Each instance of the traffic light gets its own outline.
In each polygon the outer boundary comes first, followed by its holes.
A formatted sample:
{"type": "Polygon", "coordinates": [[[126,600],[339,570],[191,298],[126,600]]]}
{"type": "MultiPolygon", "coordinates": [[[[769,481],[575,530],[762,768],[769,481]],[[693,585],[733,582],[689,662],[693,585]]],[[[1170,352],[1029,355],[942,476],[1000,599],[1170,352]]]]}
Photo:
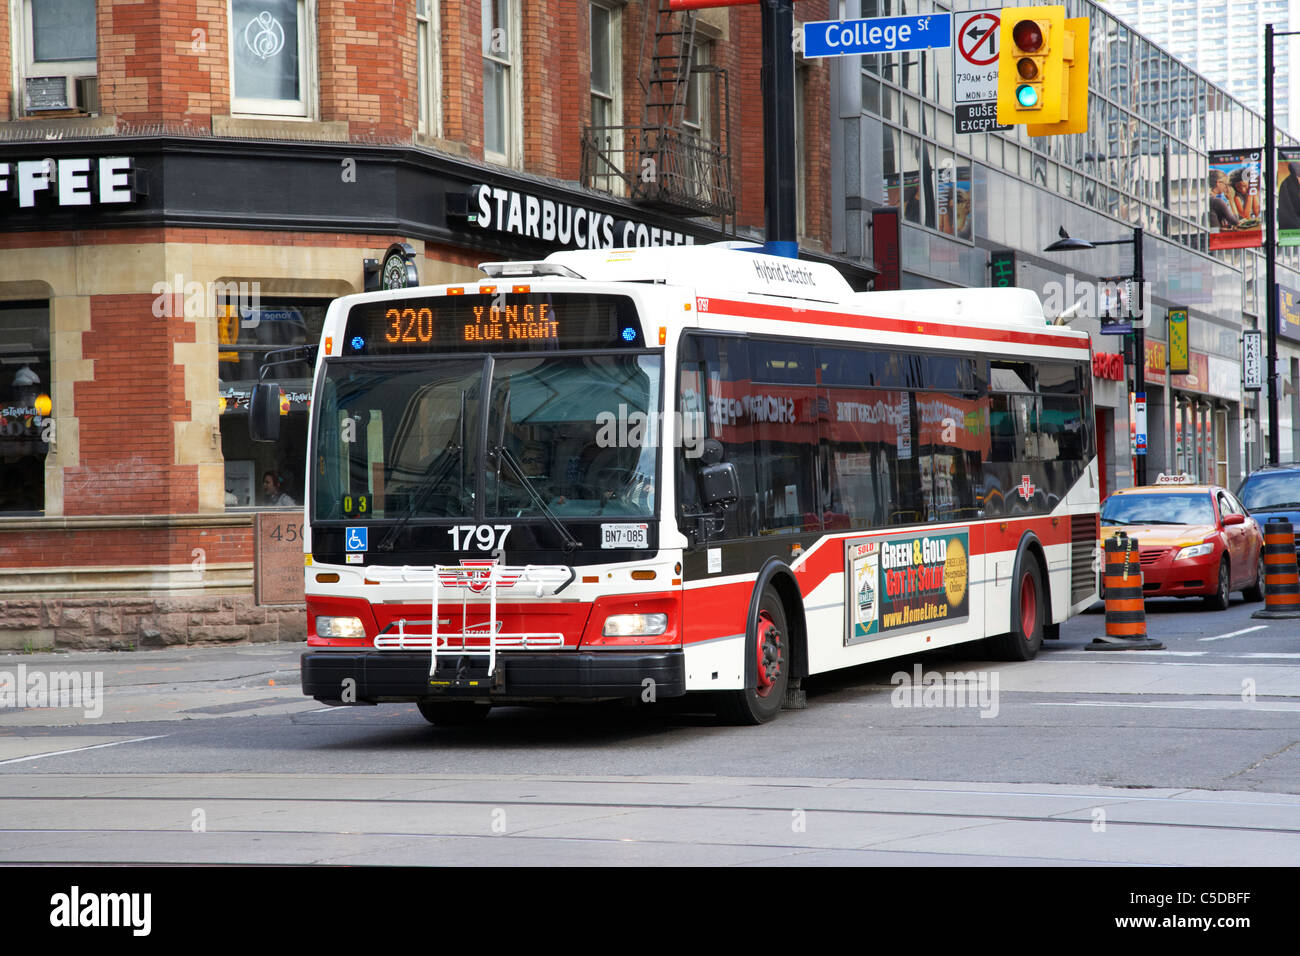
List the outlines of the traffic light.
{"type": "Polygon", "coordinates": [[[1065,95],[1061,119],[1056,123],[1029,123],[1026,132],[1033,137],[1087,132],[1088,122],[1089,64],[1089,22],[1087,18],[1071,18],[1065,20],[1065,30],[1073,39],[1073,58],[1064,60],[1064,75],[1065,95]]]}
{"type": "Polygon", "coordinates": [[[997,114],[998,123],[1006,125],[1033,124],[1055,124],[1069,119],[1067,89],[1068,75],[1064,62],[1074,59],[1074,34],[1066,30],[1064,6],[1004,7],[1000,13],[997,114]]]}

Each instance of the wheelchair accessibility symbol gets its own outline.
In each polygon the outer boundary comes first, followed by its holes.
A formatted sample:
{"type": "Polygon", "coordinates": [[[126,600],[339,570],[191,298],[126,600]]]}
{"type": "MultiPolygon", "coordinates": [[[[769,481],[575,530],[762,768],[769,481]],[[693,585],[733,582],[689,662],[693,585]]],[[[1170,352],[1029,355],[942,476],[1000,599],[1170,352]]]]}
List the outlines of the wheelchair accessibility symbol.
{"type": "Polygon", "coordinates": [[[347,552],[365,552],[368,548],[367,542],[368,534],[368,528],[362,527],[347,527],[345,535],[345,548],[347,552]]]}

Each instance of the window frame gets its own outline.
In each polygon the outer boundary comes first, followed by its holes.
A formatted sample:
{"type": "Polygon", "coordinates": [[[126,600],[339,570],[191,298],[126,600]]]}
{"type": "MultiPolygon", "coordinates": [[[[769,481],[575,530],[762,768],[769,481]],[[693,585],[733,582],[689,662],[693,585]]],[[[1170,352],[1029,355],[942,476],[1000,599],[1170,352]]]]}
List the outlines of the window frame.
{"type": "MultiPolygon", "coordinates": [[[[523,158],[522,34],[522,10],[519,0],[505,0],[509,22],[507,31],[508,47],[505,57],[491,56],[486,48],[481,51],[481,57],[485,65],[490,61],[506,68],[505,112],[504,133],[506,137],[505,152],[499,152],[489,147],[486,123],[483,130],[483,155],[485,160],[506,166],[521,167],[523,158]]],[[[487,87],[485,79],[483,85],[483,108],[486,115],[487,87]]],[[[482,8],[485,12],[494,0],[482,0],[482,8]]],[[[481,22],[480,30],[487,25],[481,22]]],[[[480,41],[486,40],[481,34],[480,41]]]]}
{"type": "MultiPolygon", "coordinates": [[[[595,36],[594,11],[599,8],[609,15],[608,42],[610,91],[606,93],[596,89],[594,81],[594,55],[589,66],[589,83],[590,127],[622,127],[624,117],[624,108],[622,74],[623,5],[613,0],[591,0],[589,7],[589,50],[594,53],[595,36]],[[601,125],[596,122],[596,102],[598,98],[607,102],[609,122],[601,125]]],[[[602,173],[596,173],[596,179],[604,184],[596,187],[616,196],[625,196],[627,192],[626,182],[618,175],[616,168],[611,168],[602,173]]],[[[608,151],[614,155],[620,155],[624,147],[622,129],[614,129],[608,136],[608,151]]]]}
{"type": "Polygon", "coordinates": [[[236,93],[236,77],[233,0],[226,0],[227,23],[230,39],[227,45],[227,60],[229,80],[230,110],[232,116],[289,120],[312,120],[316,118],[317,90],[317,59],[316,0],[295,0],[297,8],[297,36],[299,56],[298,77],[300,95],[298,100],[280,100],[250,97],[238,97],[236,93]]]}
{"type": "Polygon", "coordinates": [[[442,135],[442,84],[440,32],[441,26],[440,0],[416,0],[417,60],[417,129],[421,134],[438,137],[442,135]],[[420,13],[423,5],[426,12],[420,13]]]}
{"type": "Polygon", "coordinates": [[[97,20],[95,26],[96,55],[88,58],[64,60],[35,61],[35,34],[33,0],[14,0],[9,9],[11,20],[10,45],[14,81],[12,117],[31,116],[38,117],[47,112],[42,110],[29,111],[26,106],[26,79],[64,75],[67,79],[66,93],[70,109],[76,109],[84,113],[89,111],[77,98],[76,79],[98,76],[98,39],[97,20]]]}

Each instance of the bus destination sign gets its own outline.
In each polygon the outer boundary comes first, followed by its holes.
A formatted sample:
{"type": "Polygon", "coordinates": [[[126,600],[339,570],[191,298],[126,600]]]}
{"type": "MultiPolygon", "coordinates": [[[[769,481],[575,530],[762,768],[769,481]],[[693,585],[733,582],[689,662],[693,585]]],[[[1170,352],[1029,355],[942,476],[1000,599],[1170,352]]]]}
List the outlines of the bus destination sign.
{"type": "Polygon", "coordinates": [[[367,302],[353,306],[347,319],[343,355],[371,355],[451,352],[516,351],[562,348],[615,348],[644,347],[644,341],[634,305],[628,297],[571,293],[530,293],[418,296],[367,302]]]}

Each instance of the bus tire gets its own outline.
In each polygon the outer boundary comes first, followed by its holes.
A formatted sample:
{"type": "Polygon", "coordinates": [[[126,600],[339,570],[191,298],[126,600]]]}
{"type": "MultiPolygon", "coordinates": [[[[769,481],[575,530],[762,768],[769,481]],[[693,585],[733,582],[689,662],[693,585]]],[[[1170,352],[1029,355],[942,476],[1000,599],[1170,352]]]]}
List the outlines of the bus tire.
{"type": "Polygon", "coordinates": [[[1023,553],[1014,580],[1012,600],[1014,626],[1010,633],[995,636],[988,638],[988,647],[991,655],[995,660],[1016,661],[1027,661],[1033,659],[1041,648],[1044,635],[1045,600],[1040,567],[1036,559],[1028,553],[1023,553]]]}
{"type": "Polygon", "coordinates": [[[416,702],[420,714],[430,723],[443,726],[464,726],[480,723],[487,715],[491,709],[491,705],[468,701],[443,701],[421,700],[416,702]]]}
{"type": "Polygon", "coordinates": [[[763,591],[756,611],[748,626],[745,648],[747,659],[754,659],[756,676],[755,686],[725,693],[719,703],[719,716],[729,723],[740,725],[757,725],[773,719],[781,710],[789,683],[790,657],[790,634],[784,607],[775,590],[768,585],[763,591]]]}

